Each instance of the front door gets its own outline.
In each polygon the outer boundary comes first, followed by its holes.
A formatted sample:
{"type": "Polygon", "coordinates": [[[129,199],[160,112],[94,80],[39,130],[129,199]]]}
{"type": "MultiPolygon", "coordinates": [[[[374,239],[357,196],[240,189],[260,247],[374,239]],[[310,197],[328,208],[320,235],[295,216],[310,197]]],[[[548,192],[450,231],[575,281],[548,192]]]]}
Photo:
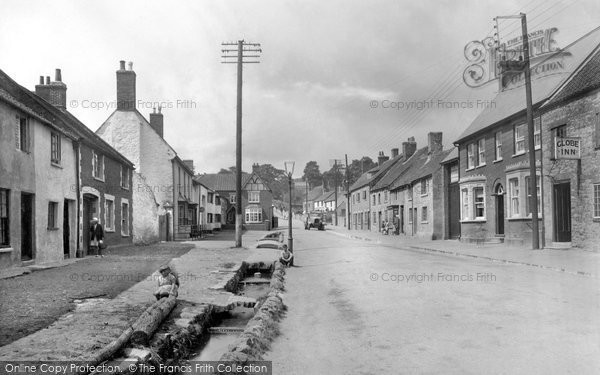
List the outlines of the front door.
{"type": "Polygon", "coordinates": [[[21,195],[21,260],[24,261],[32,260],[34,258],[33,245],[34,245],[33,238],[34,231],[33,230],[34,217],[33,206],[33,194],[23,193],[21,195]]]}
{"type": "Polygon", "coordinates": [[[559,184],[555,184],[553,188],[554,202],[553,212],[554,220],[554,237],[556,242],[571,242],[571,211],[570,188],[570,183],[561,183],[559,184]]]}
{"type": "Polygon", "coordinates": [[[62,227],[63,229],[63,249],[64,259],[69,258],[70,254],[70,232],[69,209],[69,201],[64,199],[63,219],[63,223],[62,227]]]}
{"type": "Polygon", "coordinates": [[[97,200],[98,198],[92,195],[85,194],[83,200],[83,234],[82,232],[83,240],[83,248],[85,251],[85,255],[87,255],[89,251],[90,235],[89,236],[90,227],[90,223],[93,218],[98,216],[97,209],[97,200]]]}
{"type": "Polygon", "coordinates": [[[400,233],[404,234],[405,233],[404,228],[404,206],[402,205],[400,206],[399,217],[399,227],[400,233]]]}
{"type": "Polygon", "coordinates": [[[505,235],[504,228],[504,222],[505,218],[504,209],[504,191],[502,185],[498,184],[495,190],[495,198],[496,220],[496,235],[505,235]]]}
{"type": "Polygon", "coordinates": [[[451,183],[448,188],[448,225],[449,231],[448,235],[450,239],[455,239],[460,237],[460,192],[458,183],[451,183]]]}

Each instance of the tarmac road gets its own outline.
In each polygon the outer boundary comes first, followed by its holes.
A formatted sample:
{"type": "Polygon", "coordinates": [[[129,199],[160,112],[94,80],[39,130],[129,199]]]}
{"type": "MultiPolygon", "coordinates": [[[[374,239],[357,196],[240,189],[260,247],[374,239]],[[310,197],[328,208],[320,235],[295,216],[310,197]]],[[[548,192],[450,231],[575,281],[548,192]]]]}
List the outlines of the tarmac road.
{"type": "Polygon", "coordinates": [[[273,361],[273,374],[392,374],[417,373],[496,374],[555,373],[600,374],[600,285],[598,279],[516,265],[494,263],[480,260],[447,256],[382,246],[314,230],[304,231],[298,222],[294,230],[295,266],[287,271],[284,300],[288,307],[287,316],[281,321],[281,334],[274,342],[265,359],[273,361]]]}

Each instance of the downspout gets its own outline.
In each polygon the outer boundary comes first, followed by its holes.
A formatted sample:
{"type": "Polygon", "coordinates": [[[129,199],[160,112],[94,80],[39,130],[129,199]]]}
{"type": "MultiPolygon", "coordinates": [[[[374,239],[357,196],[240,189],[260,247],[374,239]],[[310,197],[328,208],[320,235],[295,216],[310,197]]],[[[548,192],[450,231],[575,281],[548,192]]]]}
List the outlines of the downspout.
{"type": "Polygon", "coordinates": [[[543,130],[542,121],[542,117],[540,113],[539,117],[540,123],[540,193],[541,215],[542,219],[541,236],[541,249],[545,248],[545,221],[546,219],[544,211],[544,180],[543,157],[543,143],[542,141],[543,137],[542,128],[543,130]]]}

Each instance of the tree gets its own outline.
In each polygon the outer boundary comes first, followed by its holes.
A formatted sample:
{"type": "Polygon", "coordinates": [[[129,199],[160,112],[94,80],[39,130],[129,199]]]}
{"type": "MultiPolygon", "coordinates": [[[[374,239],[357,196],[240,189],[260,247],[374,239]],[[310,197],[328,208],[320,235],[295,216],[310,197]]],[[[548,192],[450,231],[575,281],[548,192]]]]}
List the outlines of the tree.
{"type": "Polygon", "coordinates": [[[276,168],[270,164],[263,164],[258,166],[257,173],[263,180],[271,189],[273,193],[273,198],[279,200],[283,199],[283,194],[287,189],[287,177],[284,170],[276,168]]]}
{"type": "Polygon", "coordinates": [[[302,179],[308,182],[311,188],[317,186],[321,186],[323,182],[322,180],[323,176],[320,172],[319,167],[316,161],[309,161],[306,165],[303,172],[304,173],[302,179]]]}
{"type": "Polygon", "coordinates": [[[337,177],[337,188],[342,187],[345,189],[344,181],[345,181],[345,173],[343,164],[339,164],[336,166],[332,166],[330,170],[323,173],[323,182],[324,180],[326,190],[330,190],[331,191],[335,189],[336,183],[336,175],[337,177]]]}
{"type": "Polygon", "coordinates": [[[371,158],[367,156],[363,156],[360,160],[354,159],[350,165],[348,173],[349,183],[349,187],[358,180],[362,174],[373,168],[377,165],[371,158]]]}
{"type": "Polygon", "coordinates": [[[232,174],[233,172],[227,169],[221,168],[219,172],[217,173],[220,174],[232,174]]]}

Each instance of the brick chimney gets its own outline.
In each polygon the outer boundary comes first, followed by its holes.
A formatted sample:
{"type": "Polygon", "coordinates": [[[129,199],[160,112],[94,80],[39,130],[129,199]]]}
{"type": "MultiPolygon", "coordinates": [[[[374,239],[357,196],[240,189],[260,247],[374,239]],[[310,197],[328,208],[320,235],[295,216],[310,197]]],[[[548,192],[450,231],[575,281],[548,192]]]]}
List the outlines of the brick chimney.
{"type": "Polygon", "coordinates": [[[193,160],[182,160],[183,164],[187,167],[193,172],[194,172],[194,165],[193,160]]]}
{"type": "Polygon", "coordinates": [[[389,160],[389,157],[384,155],[384,152],[382,151],[380,151],[378,157],[378,165],[381,166],[382,166],[382,164],[388,160],[389,160]]]}
{"type": "Polygon", "coordinates": [[[132,64],[130,61],[128,71],[125,67],[125,61],[121,60],[119,69],[116,73],[117,81],[117,110],[132,111],[136,109],[136,75],[132,68],[132,64]]]}
{"type": "Polygon", "coordinates": [[[46,77],[46,82],[44,85],[44,77],[40,76],[39,84],[35,86],[35,93],[42,98],[54,106],[62,109],[66,109],[66,96],[67,86],[62,82],[61,69],[55,69],[55,81],[51,82],[49,76],[46,77]]]}
{"type": "Polygon", "coordinates": [[[436,153],[442,151],[443,147],[442,140],[442,132],[431,132],[429,133],[428,134],[428,152],[431,153],[436,153]]]}
{"type": "Polygon", "coordinates": [[[392,159],[398,157],[399,153],[399,149],[397,148],[393,148],[391,151],[391,157],[392,159]]]}
{"type": "Polygon", "coordinates": [[[161,138],[164,138],[163,130],[164,130],[163,124],[164,124],[163,114],[161,112],[161,108],[159,105],[157,113],[156,108],[153,109],[153,113],[150,113],[149,117],[150,119],[150,124],[153,129],[159,134],[161,138]]]}
{"type": "Polygon", "coordinates": [[[402,145],[403,154],[405,159],[407,159],[411,157],[416,151],[417,147],[414,137],[408,137],[407,142],[403,142],[402,145]]]}

